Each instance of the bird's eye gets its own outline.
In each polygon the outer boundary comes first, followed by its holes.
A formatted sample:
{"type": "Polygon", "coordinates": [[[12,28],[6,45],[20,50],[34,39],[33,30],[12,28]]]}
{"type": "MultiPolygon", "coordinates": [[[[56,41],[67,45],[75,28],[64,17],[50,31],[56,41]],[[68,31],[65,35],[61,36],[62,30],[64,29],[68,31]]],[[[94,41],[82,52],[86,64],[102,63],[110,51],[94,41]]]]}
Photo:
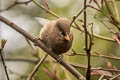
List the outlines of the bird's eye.
{"type": "Polygon", "coordinates": [[[62,31],[60,31],[60,35],[63,36],[66,34],[62,31]]]}

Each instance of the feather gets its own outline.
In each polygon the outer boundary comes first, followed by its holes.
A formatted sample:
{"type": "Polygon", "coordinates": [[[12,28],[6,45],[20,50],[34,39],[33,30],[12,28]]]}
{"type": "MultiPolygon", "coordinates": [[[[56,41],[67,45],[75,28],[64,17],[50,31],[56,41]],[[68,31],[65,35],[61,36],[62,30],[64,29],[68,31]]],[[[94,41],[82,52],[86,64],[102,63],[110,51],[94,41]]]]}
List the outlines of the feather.
{"type": "Polygon", "coordinates": [[[44,26],[50,22],[52,22],[50,20],[39,17],[35,17],[36,20],[43,26],[44,26]]]}

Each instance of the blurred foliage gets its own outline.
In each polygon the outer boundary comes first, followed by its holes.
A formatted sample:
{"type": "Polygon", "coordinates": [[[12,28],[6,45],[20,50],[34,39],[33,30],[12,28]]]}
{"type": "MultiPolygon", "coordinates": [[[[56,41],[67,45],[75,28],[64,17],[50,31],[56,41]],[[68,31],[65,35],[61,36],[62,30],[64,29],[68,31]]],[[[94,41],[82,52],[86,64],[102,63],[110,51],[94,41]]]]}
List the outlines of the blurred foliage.
{"type": "MultiPolygon", "coordinates": [[[[41,25],[35,21],[34,17],[38,16],[41,17],[46,18],[50,20],[54,20],[56,18],[48,13],[41,9],[32,2],[31,2],[26,5],[22,4],[21,5],[17,5],[8,10],[1,12],[1,14],[14,22],[26,30],[31,34],[35,36],[35,37],[39,35],[39,30],[40,32],[41,25]]],[[[66,17],[72,20],[73,16],[80,11],[83,7],[83,1],[85,0],[56,0],[48,0],[49,2],[50,9],[58,15],[62,17],[66,17]]],[[[20,35],[11,36],[12,40],[14,39],[15,40],[14,42],[10,42],[9,40],[10,39],[5,36],[9,34],[3,35],[2,34],[0,35],[4,37],[8,40],[8,44],[5,45],[11,45],[15,47],[10,47],[10,46],[4,50],[5,56],[13,58],[34,58],[33,54],[32,56],[33,51],[29,46],[23,37],[20,36],[20,39],[15,39],[20,35]],[[20,47],[19,47],[16,49],[17,46],[22,46],[20,47]],[[19,45],[15,46],[13,45],[17,44],[19,45]],[[9,49],[13,49],[12,51],[9,49]]],[[[53,59],[50,57],[48,57],[46,61],[40,66],[39,70],[36,74],[34,78],[36,79],[34,80],[54,80],[50,78],[45,71],[46,70],[47,70],[54,74],[54,67],[56,63],[56,73],[57,77],[61,80],[77,80],[72,75],[61,66],[57,63],[53,62],[53,59]]],[[[109,31],[100,21],[106,19],[106,16],[101,12],[99,12],[91,8],[88,8],[87,11],[87,22],[89,23],[93,23],[94,25],[93,27],[94,33],[104,36],[113,38],[113,33],[112,35],[109,31]],[[94,14],[97,15],[97,19],[94,18],[94,14]]],[[[120,57],[120,53],[119,55],[120,50],[120,46],[116,43],[110,42],[96,38],[94,38],[94,41],[93,50],[96,50],[102,54],[108,55],[112,55],[120,57]]],[[[73,28],[72,29],[74,36],[73,48],[79,53],[85,53],[84,48],[84,33],[81,32],[73,28]]],[[[92,57],[91,60],[91,66],[94,67],[102,67],[107,68],[106,63],[107,65],[107,61],[109,61],[118,69],[120,69],[119,62],[120,61],[106,59],[99,57],[92,57]]],[[[81,64],[86,65],[87,63],[87,57],[85,56],[70,56],[64,55],[64,57],[65,61],[74,63],[75,64],[81,64]]],[[[114,18],[119,22],[120,22],[120,5],[120,1],[116,1],[116,4],[111,4],[113,3],[109,1],[107,5],[111,7],[110,10],[112,13],[114,18]],[[115,9],[115,5],[116,7],[118,9],[115,9]],[[118,11],[119,14],[117,14],[118,11]],[[117,11],[114,10],[119,10],[117,11]]],[[[24,65],[20,65],[28,68],[26,70],[21,68],[20,69],[21,70],[22,70],[21,74],[27,75],[32,70],[35,65],[36,64],[29,64],[28,66],[24,65]]],[[[2,0],[2,8],[6,8],[10,5],[13,4],[13,0],[2,0]]],[[[109,16],[110,16],[108,9],[104,3],[103,8],[103,12],[109,16]]],[[[22,78],[10,75],[12,80],[25,80],[25,78],[22,78]]],[[[117,30],[114,26],[114,25],[106,21],[104,22],[113,29],[117,30]]],[[[39,54],[38,52],[40,59],[44,54],[45,52],[40,49],[39,50],[39,54]]],[[[42,5],[46,6],[45,4],[45,0],[38,0],[42,5]]],[[[92,80],[96,80],[100,77],[98,76],[92,76],[92,80]]],[[[78,69],[79,71],[85,75],[85,71],[81,69],[78,69]]],[[[82,15],[78,18],[83,20],[83,14],[80,14],[82,15]]],[[[97,5],[95,4],[90,4],[93,6],[97,7],[97,5]]],[[[82,23],[78,21],[78,24],[82,27],[81,25],[82,23]]],[[[16,69],[15,73],[16,72],[20,73],[18,72],[20,71],[16,69]]],[[[15,66],[19,67],[17,68],[19,69],[20,66],[14,65],[15,66]]],[[[1,32],[4,33],[6,29],[1,32]]],[[[26,1],[24,0],[17,0],[20,1],[26,1]]],[[[15,65],[16,63],[18,62],[14,62],[15,65]]],[[[72,52],[71,50],[68,52],[72,52]]],[[[9,65],[8,68],[10,68],[9,65]]],[[[2,78],[0,79],[5,79],[3,78],[2,78]]],[[[0,76],[1,78],[1,74],[0,76]]]]}

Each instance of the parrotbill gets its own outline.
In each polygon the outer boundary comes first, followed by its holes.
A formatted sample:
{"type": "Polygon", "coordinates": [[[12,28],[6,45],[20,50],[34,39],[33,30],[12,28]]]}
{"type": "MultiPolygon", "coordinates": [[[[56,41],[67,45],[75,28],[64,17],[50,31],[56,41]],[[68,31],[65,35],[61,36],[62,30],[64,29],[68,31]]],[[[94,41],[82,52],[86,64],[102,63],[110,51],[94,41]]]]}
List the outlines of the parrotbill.
{"type": "Polygon", "coordinates": [[[47,47],[51,48],[54,53],[58,55],[62,54],[66,52],[71,48],[73,40],[73,36],[72,32],[70,28],[70,21],[66,18],[60,18],[56,20],[51,21],[47,19],[36,17],[37,21],[44,27],[40,30],[40,36],[39,34],[40,39],[47,47]]]}

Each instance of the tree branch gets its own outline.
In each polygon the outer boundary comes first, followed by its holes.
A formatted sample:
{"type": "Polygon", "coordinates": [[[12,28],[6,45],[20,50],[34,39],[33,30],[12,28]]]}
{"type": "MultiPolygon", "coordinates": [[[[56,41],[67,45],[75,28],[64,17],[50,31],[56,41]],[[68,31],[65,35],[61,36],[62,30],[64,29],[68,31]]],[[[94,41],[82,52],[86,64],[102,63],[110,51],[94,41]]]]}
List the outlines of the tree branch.
{"type": "Polygon", "coordinates": [[[90,50],[91,52],[91,47],[90,48],[87,46],[91,45],[90,46],[92,46],[91,41],[92,43],[91,35],[89,36],[90,40],[90,44],[89,44],[88,39],[88,35],[87,24],[87,20],[86,7],[87,0],[84,0],[84,10],[85,8],[84,13],[84,24],[83,28],[84,26],[85,38],[85,49],[87,56],[88,63],[87,66],[86,79],[89,80],[90,80],[91,76],[90,73],[91,75],[91,69],[90,71],[91,68],[90,61],[91,63],[90,59],[91,55],[90,50]]]}
{"type": "MultiPolygon", "coordinates": [[[[97,71],[101,70],[105,71],[114,72],[120,72],[120,70],[114,69],[109,69],[100,67],[96,68],[92,67],[91,70],[92,71],[96,70],[97,71]]],[[[82,65],[70,63],[73,67],[83,69],[87,69],[87,67],[82,65]]]]}
{"type": "Polygon", "coordinates": [[[38,70],[40,66],[45,60],[47,58],[48,54],[45,54],[45,57],[44,55],[40,61],[39,59],[39,61],[36,66],[35,66],[33,70],[28,77],[27,80],[32,80],[32,78],[38,70]]]}
{"type": "Polygon", "coordinates": [[[15,0],[14,1],[14,3],[10,5],[10,6],[5,9],[0,10],[0,12],[11,9],[13,7],[19,4],[23,4],[27,5],[29,3],[33,1],[31,0],[30,0],[23,2],[19,2],[15,0]]]}
{"type": "MultiPolygon", "coordinates": [[[[102,58],[111,59],[115,60],[120,61],[120,58],[115,56],[112,56],[104,55],[97,51],[93,51],[92,49],[92,53],[94,53],[90,55],[93,57],[97,57],[102,58]]],[[[66,54],[66,55],[71,56],[88,56],[84,53],[79,53],[72,49],[73,51],[73,53],[66,54]]]]}
{"type": "MultiPolygon", "coordinates": [[[[0,55],[1,59],[4,69],[7,79],[8,80],[10,80],[9,77],[7,70],[7,66],[6,66],[4,58],[2,54],[2,51],[3,49],[0,44],[0,55]]],[[[2,43],[1,42],[1,44],[2,44],[2,43]]]]}

